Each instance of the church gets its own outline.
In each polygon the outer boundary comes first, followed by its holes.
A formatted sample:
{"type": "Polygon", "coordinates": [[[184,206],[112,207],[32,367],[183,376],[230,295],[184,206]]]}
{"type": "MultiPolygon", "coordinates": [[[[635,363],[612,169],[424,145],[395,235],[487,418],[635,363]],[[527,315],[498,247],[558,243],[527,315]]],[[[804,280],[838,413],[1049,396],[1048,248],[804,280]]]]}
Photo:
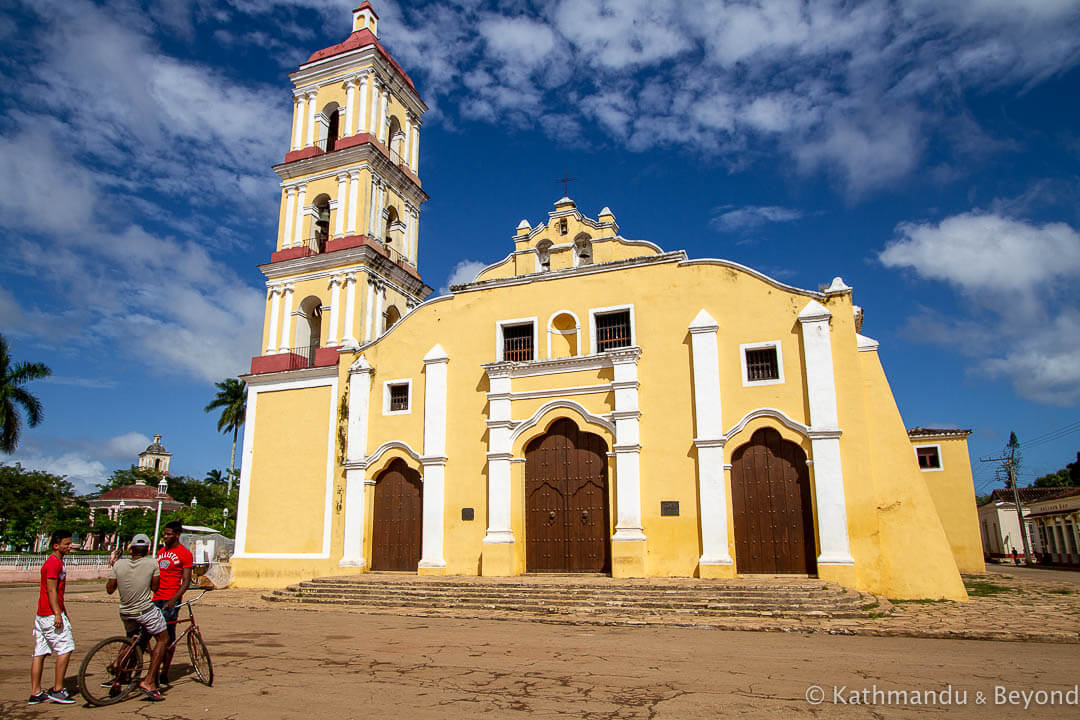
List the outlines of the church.
{"type": "Polygon", "coordinates": [[[378,15],[366,1],[353,14],[353,32],[344,41],[315,53],[292,74],[294,108],[290,150],[276,167],[282,188],[277,246],[264,266],[267,298],[261,353],[251,361],[233,572],[238,586],[275,587],[318,576],[385,570],[432,575],[516,576],[525,573],[594,573],[618,577],[682,577],[706,580],[793,573],[895,598],[967,598],[959,572],[983,571],[965,432],[908,435],[852,289],[838,276],[817,291],[793,287],[729,260],[700,258],[624,237],[610,208],[588,215],[568,196],[556,201],[542,222],[509,228],[508,255],[436,298],[419,273],[421,189],[419,143],[425,105],[408,75],[378,41],[378,15]]]}

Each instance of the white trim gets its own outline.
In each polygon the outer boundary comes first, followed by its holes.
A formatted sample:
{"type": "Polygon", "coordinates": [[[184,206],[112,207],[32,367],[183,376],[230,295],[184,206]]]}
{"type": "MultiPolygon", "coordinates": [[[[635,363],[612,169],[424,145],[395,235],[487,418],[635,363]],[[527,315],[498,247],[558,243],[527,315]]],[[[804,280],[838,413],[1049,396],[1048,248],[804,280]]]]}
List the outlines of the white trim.
{"type": "Polygon", "coordinates": [[[572,334],[576,336],[576,352],[573,358],[582,355],[583,351],[581,343],[581,324],[579,318],[572,310],[566,309],[562,309],[554,312],[550,315],[547,325],[547,359],[552,359],[551,346],[552,334],[568,335],[572,334]],[[564,314],[572,317],[574,321],[574,328],[571,330],[558,330],[553,327],[553,321],[564,314]]]}
{"type": "Polygon", "coordinates": [[[484,369],[490,371],[500,367],[505,369],[509,377],[515,378],[536,376],[588,370],[594,370],[613,366],[609,353],[604,353],[562,358],[558,358],[546,360],[537,360],[526,362],[502,361],[481,365],[484,369]]]}
{"type": "Polygon", "coordinates": [[[242,456],[241,487],[237,513],[237,542],[233,558],[272,559],[328,559],[330,554],[333,501],[334,467],[334,453],[337,435],[336,431],[338,386],[337,368],[332,366],[333,375],[311,375],[290,381],[269,382],[261,384],[248,381],[248,412],[245,423],[244,452],[242,456]],[[254,448],[255,420],[259,393],[306,389],[329,386],[331,398],[327,434],[325,501],[324,505],[322,550],[318,553],[245,553],[247,520],[250,498],[251,472],[254,448]]]}
{"type": "Polygon", "coordinates": [[[860,334],[856,334],[857,344],[857,352],[877,351],[879,348],[879,342],[876,340],[860,334]]]}
{"type": "Polygon", "coordinates": [[[413,405],[412,402],[412,378],[400,378],[396,379],[383,381],[383,391],[382,396],[383,400],[382,411],[383,416],[411,414],[413,405]],[[390,385],[402,385],[403,383],[407,388],[407,406],[405,410],[393,411],[389,409],[391,404],[390,389],[390,385]]]}
{"type": "Polygon", "coordinates": [[[369,455],[356,463],[351,463],[346,465],[347,469],[355,468],[364,469],[370,468],[380,460],[382,456],[391,450],[395,449],[399,449],[403,451],[418,463],[422,465],[422,456],[403,441],[392,440],[386,442],[381,445],[369,455]]]}
{"type": "Polygon", "coordinates": [[[781,340],[739,344],[739,348],[742,382],[743,387],[749,387],[784,384],[785,380],[784,375],[782,347],[781,340]],[[759,350],[767,348],[774,348],[776,352],[778,379],[750,381],[748,377],[746,354],[747,350],[759,350]]]}
{"type": "MultiPolygon", "coordinates": [[[[534,282],[556,280],[592,274],[617,271],[638,267],[675,262],[681,263],[686,260],[686,252],[681,250],[657,256],[641,256],[596,264],[592,264],[539,273],[531,273],[487,280],[478,280],[474,278],[472,282],[452,286],[451,293],[471,292],[499,287],[503,287],[527,284],[534,282]]],[[[495,268],[507,262],[516,254],[512,252],[501,261],[488,266],[477,274],[477,278],[489,269],[495,268]]]]}
{"type": "Polygon", "coordinates": [[[504,328],[521,326],[529,324],[532,328],[533,340],[533,360],[538,360],[538,316],[496,321],[496,362],[500,361],[504,361],[504,328]]]}
{"type": "Polygon", "coordinates": [[[630,331],[630,342],[629,347],[636,347],[636,343],[635,312],[633,304],[622,305],[594,308],[590,308],[588,312],[589,322],[589,348],[590,354],[599,354],[596,345],[596,319],[598,315],[614,314],[618,312],[629,311],[630,331]]]}
{"type": "Polygon", "coordinates": [[[545,414],[555,409],[568,409],[576,411],[589,422],[602,426],[611,433],[613,439],[616,435],[616,427],[614,423],[602,416],[592,414],[582,405],[574,401],[566,399],[558,399],[544,404],[529,418],[515,423],[515,426],[509,437],[509,446],[512,447],[517,438],[537,425],[545,414]]]}
{"type": "Polygon", "coordinates": [[[938,472],[944,470],[943,458],[940,444],[934,443],[927,444],[913,445],[913,451],[915,454],[917,466],[921,472],[938,472]],[[934,468],[923,468],[918,461],[918,450],[924,448],[935,448],[937,453],[938,467],[934,468]]]}
{"type": "Polygon", "coordinates": [[[751,411],[742,417],[739,421],[723,434],[723,439],[725,443],[729,441],[745,429],[750,422],[756,419],[766,417],[778,420],[787,427],[809,438],[811,433],[811,428],[794,420],[778,409],[763,407],[751,411]]]}
{"type": "Polygon", "coordinates": [[[529,400],[533,399],[614,392],[615,388],[612,383],[592,385],[552,388],[530,391],[521,391],[506,393],[488,393],[488,399],[529,400]]]}
{"type": "Polygon", "coordinates": [[[729,260],[713,258],[701,258],[681,261],[679,267],[699,265],[717,265],[742,271],[779,289],[817,299],[824,299],[827,295],[822,292],[817,292],[803,289],[783,283],[754,269],[729,260]]]}

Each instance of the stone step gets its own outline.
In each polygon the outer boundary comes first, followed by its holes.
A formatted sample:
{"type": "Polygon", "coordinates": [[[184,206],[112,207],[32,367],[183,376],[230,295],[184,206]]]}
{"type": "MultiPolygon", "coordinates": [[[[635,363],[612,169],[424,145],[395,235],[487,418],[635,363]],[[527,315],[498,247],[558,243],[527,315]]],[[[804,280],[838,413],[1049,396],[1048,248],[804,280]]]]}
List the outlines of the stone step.
{"type": "MultiPolygon", "coordinates": [[[[595,605],[670,608],[682,607],[745,606],[787,608],[806,608],[859,607],[863,605],[857,595],[853,596],[842,595],[830,598],[807,597],[782,599],[770,597],[737,598],[694,596],[660,597],[651,596],[613,595],[569,596],[552,593],[520,595],[511,595],[496,593],[430,593],[419,591],[394,592],[394,597],[400,601],[409,600],[431,602],[449,600],[476,602],[501,605],[508,604],[584,606],[595,605]]],[[[386,593],[359,593],[346,590],[301,588],[275,591],[275,595],[362,601],[383,599],[386,593]]]]}
{"type": "Polygon", "coordinates": [[[540,588],[555,588],[561,591],[583,590],[592,592],[614,590],[628,592],[680,592],[719,591],[762,592],[773,594],[801,592],[845,591],[841,588],[821,583],[767,585],[761,584],[694,582],[694,586],[681,586],[677,587],[626,583],[552,583],[536,582],[489,582],[440,580],[409,580],[406,574],[400,579],[367,579],[361,578],[353,579],[334,577],[313,579],[300,584],[307,585],[338,585],[350,587],[404,587],[461,588],[465,589],[481,587],[489,588],[534,590],[540,588]]]}
{"type": "Polygon", "coordinates": [[[598,600],[610,598],[629,598],[678,601],[733,600],[784,602],[803,601],[833,602],[859,596],[843,590],[808,593],[756,593],[741,591],[677,591],[661,592],[614,590],[598,590],[565,592],[558,588],[545,587],[509,592],[497,586],[462,588],[442,588],[423,585],[390,589],[371,586],[355,586],[301,583],[288,588],[289,592],[308,593],[344,593],[359,596],[379,596],[391,593],[398,595],[452,596],[507,598],[542,598],[598,600]]]}
{"type": "Polygon", "coordinates": [[[399,592],[420,591],[436,593],[488,593],[493,592],[531,594],[547,592],[568,595],[624,594],[658,596],[678,596],[785,597],[818,596],[827,597],[847,594],[847,589],[817,587],[812,589],[782,590],[772,588],[714,587],[688,588],[658,588],[623,586],[602,587],[592,586],[568,587],[557,585],[543,585],[509,586],[501,584],[479,585],[447,585],[428,583],[386,585],[382,583],[366,583],[314,582],[308,581],[290,587],[297,588],[330,589],[347,590],[357,592],[399,592]]]}

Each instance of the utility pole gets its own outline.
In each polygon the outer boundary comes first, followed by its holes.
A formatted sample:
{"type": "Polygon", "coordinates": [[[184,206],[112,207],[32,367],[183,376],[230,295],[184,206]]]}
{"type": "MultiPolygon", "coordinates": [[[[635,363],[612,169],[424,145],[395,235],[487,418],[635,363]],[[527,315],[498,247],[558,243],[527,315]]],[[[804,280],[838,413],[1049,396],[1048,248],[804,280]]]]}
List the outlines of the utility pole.
{"type": "Polygon", "coordinates": [[[1008,455],[996,458],[988,458],[980,459],[981,462],[1002,462],[1008,474],[1008,481],[1011,487],[1024,551],[1025,564],[1030,567],[1034,564],[1017,486],[1016,469],[1018,462],[1016,455],[1019,445],[1015,432],[1011,432],[1008,446],[1008,455]]]}

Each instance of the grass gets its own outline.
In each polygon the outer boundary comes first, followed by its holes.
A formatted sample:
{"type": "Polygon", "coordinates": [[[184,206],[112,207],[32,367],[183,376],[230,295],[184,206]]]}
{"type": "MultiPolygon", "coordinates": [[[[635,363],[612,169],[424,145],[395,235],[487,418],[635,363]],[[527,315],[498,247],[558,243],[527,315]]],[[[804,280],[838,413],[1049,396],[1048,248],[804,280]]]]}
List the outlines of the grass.
{"type": "Polygon", "coordinates": [[[1011,592],[1018,592],[1017,589],[990,582],[980,581],[982,582],[971,582],[966,585],[966,589],[969,595],[973,597],[988,597],[1011,592]]]}
{"type": "Polygon", "coordinates": [[[1045,591],[1049,594],[1066,595],[1074,594],[1075,591],[1067,589],[1054,589],[1045,591]]]}

